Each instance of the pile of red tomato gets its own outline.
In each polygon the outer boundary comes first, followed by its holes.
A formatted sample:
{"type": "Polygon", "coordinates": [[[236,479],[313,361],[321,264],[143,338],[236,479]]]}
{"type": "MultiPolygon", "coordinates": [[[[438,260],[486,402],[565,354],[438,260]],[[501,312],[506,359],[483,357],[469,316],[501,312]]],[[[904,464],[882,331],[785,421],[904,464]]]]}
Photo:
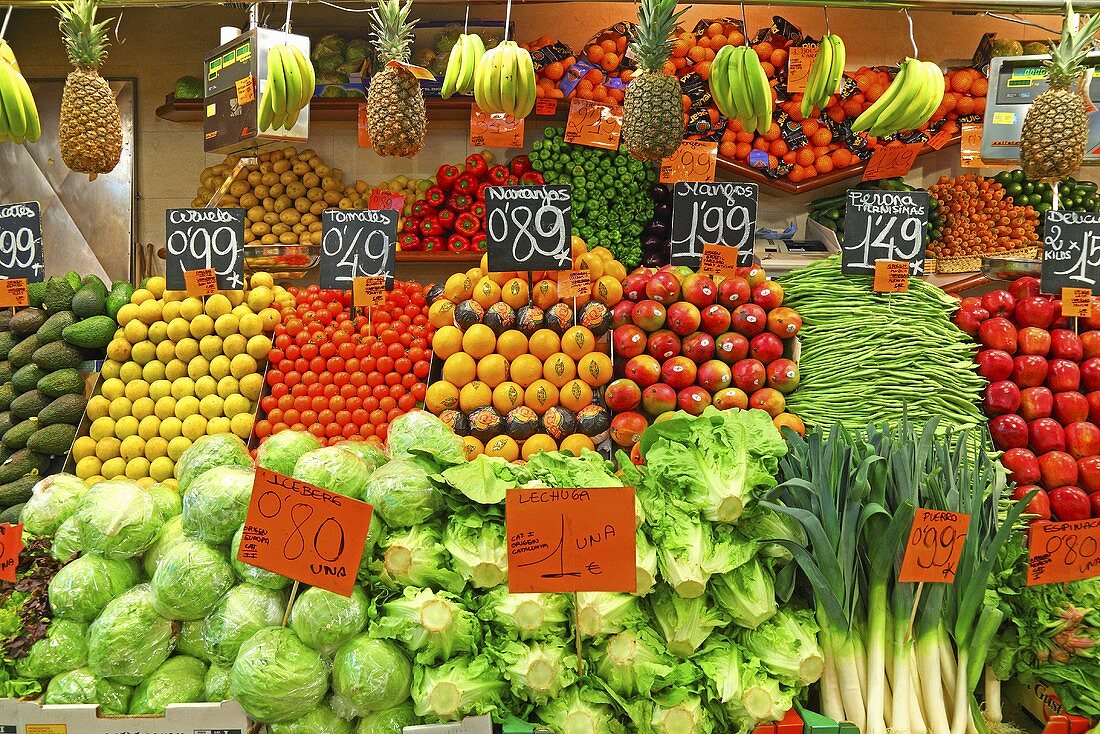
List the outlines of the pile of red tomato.
{"type": "Polygon", "coordinates": [[[281,322],[275,331],[266,378],[268,392],[259,403],[266,416],[255,424],[255,433],[260,440],[284,430],[309,431],[327,445],[344,440],[386,440],[389,424],[397,417],[415,408],[424,398],[431,357],[431,342],[435,329],[429,322],[425,288],[418,283],[397,281],[382,306],[371,309],[369,315],[360,308],[352,316],[350,291],[322,290],[316,285],[289,289],[297,304],[283,309],[281,322]]]}

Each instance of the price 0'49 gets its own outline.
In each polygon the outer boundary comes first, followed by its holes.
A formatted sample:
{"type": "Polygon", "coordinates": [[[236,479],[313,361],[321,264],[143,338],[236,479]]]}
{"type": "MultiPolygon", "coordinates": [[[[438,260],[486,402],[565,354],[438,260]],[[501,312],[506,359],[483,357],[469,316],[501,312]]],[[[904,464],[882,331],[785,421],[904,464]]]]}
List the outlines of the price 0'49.
{"type": "Polygon", "coordinates": [[[327,211],[323,213],[322,256],[320,266],[319,283],[322,288],[346,290],[351,289],[355,278],[366,276],[383,276],[392,281],[394,267],[398,214],[394,209],[347,211],[327,211]]]}

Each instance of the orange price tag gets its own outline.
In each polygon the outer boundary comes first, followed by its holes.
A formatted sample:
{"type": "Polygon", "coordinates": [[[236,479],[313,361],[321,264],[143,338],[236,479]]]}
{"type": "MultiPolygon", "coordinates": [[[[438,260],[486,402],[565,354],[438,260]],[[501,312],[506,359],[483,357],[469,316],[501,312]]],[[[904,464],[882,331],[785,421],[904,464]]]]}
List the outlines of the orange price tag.
{"type": "Polygon", "coordinates": [[[678,182],[714,182],[718,147],[718,142],[697,140],[684,140],[675,153],[662,159],[660,167],[660,183],[670,184],[678,182]]]}
{"type": "Polygon", "coordinates": [[[24,278],[15,278],[0,281],[0,307],[16,307],[29,305],[29,297],[27,289],[27,280],[24,278]]]}
{"type": "Polygon", "coordinates": [[[881,260],[875,261],[875,272],[873,284],[873,291],[881,293],[907,293],[909,288],[909,263],[903,261],[881,260]]]}
{"type": "Polygon", "coordinates": [[[965,514],[918,508],[915,514],[898,579],[901,582],[915,582],[948,583],[953,582],[970,523],[970,516],[965,514]]]}
{"type": "Polygon", "coordinates": [[[1061,295],[1061,315],[1065,317],[1080,317],[1087,318],[1092,316],[1092,293],[1090,288],[1070,287],[1063,287],[1061,295]]]}
{"type": "Polygon", "coordinates": [[[536,99],[535,110],[535,114],[541,116],[551,116],[555,114],[557,106],[555,98],[545,97],[541,97],[536,99]]]}
{"type": "Polygon", "coordinates": [[[365,103],[358,104],[358,118],[357,122],[358,144],[359,148],[372,148],[367,123],[367,107],[365,103]]]}
{"type": "Polygon", "coordinates": [[[1005,169],[1012,169],[1013,165],[1001,165],[988,163],[981,158],[982,124],[963,124],[961,130],[960,155],[960,163],[961,167],[976,168],[1005,169]]]}
{"type": "Polygon", "coordinates": [[[478,147],[519,148],[523,147],[524,131],[524,122],[522,118],[517,120],[510,115],[500,113],[488,114],[484,112],[475,104],[471,104],[471,116],[469,142],[471,146],[478,147]]]}
{"type": "Polygon", "coordinates": [[[1079,580],[1100,576],[1100,519],[1063,522],[1037,521],[1030,524],[1029,559],[1027,586],[1079,580]]]}
{"type": "Polygon", "coordinates": [[[391,192],[383,191],[372,192],[368,200],[368,208],[374,210],[382,210],[391,209],[399,212],[403,211],[405,204],[405,198],[404,194],[395,194],[391,192]]]}
{"type": "Polygon", "coordinates": [[[375,276],[356,276],[353,281],[353,304],[357,307],[363,308],[379,306],[385,303],[385,295],[386,277],[382,275],[375,276]]]}
{"type": "Polygon", "coordinates": [[[184,271],[185,288],[188,295],[197,297],[213,295],[218,289],[217,274],[215,268],[206,268],[204,269],[184,271]]]}
{"type": "Polygon", "coordinates": [[[787,91],[791,93],[805,92],[808,78],[814,61],[819,51],[819,45],[811,46],[793,46],[788,49],[787,91]]]}
{"type": "Polygon", "coordinates": [[[24,546],[22,541],[23,525],[0,524],[0,580],[12,582],[16,581],[19,556],[24,546]]]}
{"type": "Polygon", "coordinates": [[[435,76],[428,69],[421,66],[395,61],[391,61],[386,65],[397,67],[403,67],[413,75],[417,80],[431,81],[435,81],[435,76]]]}
{"type": "Polygon", "coordinates": [[[711,275],[731,276],[737,274],[739,249],[735,247],[704,243],[699,271],[703,274],[711,275]]]}
{"type": "Polygon", "coordinates": [[[254,77],[251,75],[248,76],[235,82],[236,99],[239,106],[242,106],[255,100],[255,90],[254,77]]]}
{"type": "Polygon", "coordinates": [[[590,296],[591,290],[590,272],[588,269],[578,270],[562,271],[558,277],[558,295],[563,298],[572,298],[590,296]]]}
{"type": "Polygon", "coordinates": [[[635,552],[635,490],[631,487],[595,488],[542,488],[508,490],[506,497],[506,523],[508,536],[509,588],[510,593],[545,592],[599,591],[633,593],[636,589],[635,552]]]}
{"type": "Polygon", "coordinates": [[[619,146],[623,111],[621,106],[600,104],[587,99],[575,98],[571,101],[569,114],[566,124],[564,140],[569,143],[611,150],[617,150],[619,146]]]}
{"type": "Polygon", "coordinates": [[[939,150],[946,146],[953,134],[946,129],[942,129],[935,134],[927,141],[927,145],[935,150],[939,150]]]}
{"type": "Polygon", "coordinates": [[[888,145],[877,148],[865,168],[862,180],[869,181],[904,176],[910,171],[923,146],[922,142],[897,145],[888,145]]]}
{"type": "Polygon", "coordinates": [[[262,468],[257,466],[252,493],[237,557],[239,561],[345,596],[350,596],[354,586],[370,523],[372,507],[362,502],[262,468]]]}

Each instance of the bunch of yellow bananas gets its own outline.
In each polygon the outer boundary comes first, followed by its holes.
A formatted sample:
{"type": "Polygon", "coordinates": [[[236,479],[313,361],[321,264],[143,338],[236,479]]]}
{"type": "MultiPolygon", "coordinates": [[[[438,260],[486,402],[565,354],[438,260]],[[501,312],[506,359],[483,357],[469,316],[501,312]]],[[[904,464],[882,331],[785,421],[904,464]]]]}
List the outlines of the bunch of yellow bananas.
{"type": "Polygon", "coordinates": [[[536,96],[536,79],[532,57],[528,51],[519,47],[515,41],[503,41],[497,46],[484,52],[476,66],[473,77],[473,90],[477,105],[485,113],[504,113],[519,119],[527,116],[534,108],[536,96]]]}
{"type": "Polygon", "coordinates": [[[803,118],[810,118],[815,107],[822,112],[833,94],[838,91],[842,81],[846,54],[845,45],[838,35],[826,34],[821,40],[807,82],[800,110],[803,118]]]}
{"type": "Polygon", "coordinates": [[[455,44],[450,53],[442,86],[441,97],[448,100],[453,94],[468,94],[473,91],[475,70],[485,52],[484,43],[478,34],[461,34],[455,44]]]}
{"type": "Polygon", "coordinates": [[[292,129],[296,123],[300,113],[309,103],[313,95],[316,81],[314,69],[309,59],[296,47],[286,44],[270,47],[267,56],[268,66],[266,87],[261,97],[258,124],[260,131],[284,129],[292,129]]]}
{"type": "Polygon", "coordinates": [[[751,47],[726,45],[721,48],[712,63],[709,80],[712,96],[720,112],[728,118],[738,120],[745,131],[764,133],[770,128],[772,122],[773,100],[772,91],[766,74],[755,51],[751,47]]]}
{"type": "Polygon", "coordinates": [[[869,130],[872,136],[882,136],[917,128],[924,124],[938,108],[944,96],[945,82],[942,71],[936,64],[907,57],[897,75],[881,97],[877,100],[856,119],[851,129],[855,132],[869,130]]]}
{"type": "Polygon", "coordinates": [[[17,144],[37,141],[42,133],[37,108],[28,84],[22,75],[12,50],[5,40],[0,39],[0,142],[13,142],[17,144]]]}

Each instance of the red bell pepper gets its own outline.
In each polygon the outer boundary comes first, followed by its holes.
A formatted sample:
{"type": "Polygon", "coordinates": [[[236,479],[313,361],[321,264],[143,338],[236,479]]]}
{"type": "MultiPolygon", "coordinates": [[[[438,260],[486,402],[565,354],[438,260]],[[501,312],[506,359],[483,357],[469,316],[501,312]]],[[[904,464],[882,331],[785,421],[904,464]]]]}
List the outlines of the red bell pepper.
{"type": "Polygon", "coordinates": [[[459,234],[451,234],[447,241],[447,249],[453,252],[461,252],[469,249],[470,243],[468,238],[459,234]]]}
{"type": "Polygon", "coordinates": [[[506,178],[505,185],[510,186],[515,186],[519,185],[520,180],[518,176],[508,175],[506,178]]]}
{"type": "Polygon", "coordinates": [[[437,184],[445,191],[450,191],[455,181],[462,172],[457,166],[448,164],[439,167],[436,174],[437,184]]]}
{"type": "Polygon", "coordinates": [[[471,249],[476,248],[477,250],[484,251],[487,249],[487,234],[484,232],[479,232],[471,238],[471,249]]]}
{"type": "Polygon", "coordinates": [[[468,237],[473,235],[481,229],[481,222],[477,217],[470,213],[463,213],[457,216],[454,227],[456,233],[464,235],[468,237]]]}
{"type": "Polygon", "coordinates": [[[446,231],[450,231],[455,227],[456,213],[449,209],[442,209],[437,216],[439,222],[446,231]]]}
{"type": "Polygon", "coordinates": [[[419,236],[410,232],[402,233],[398,238],[398,244],[400,250],[407,251],[416,251],[423,250],[423,244],[419,236]]]}
{"type": "Polygon", "coordinates": [[[437,185],[433,185],[427,189],[423,200],[433,207],[438,209],[445,205],[447,196],[443,189],[437,185]]]}
{"type": "Polygon", "coordinates": [[[529,157],[526,155],[520,155],[513,157],[509,163],[510,172],[514,175],[521,176],[532,169],[532,166],[529,157]]]}
{"type": "Polygon", "coordinates": [[[489,167],[484,157],[479,153],[469,155],[465,160],[465,166],[466,172],[471,174],[479,179],[483,179],[488,173],[489,167]]]}
{"type": "Polygon", "coordinates": [[[419,218],[426,216],[432,213],[430,205],[425,200],[421,199],[416,201],[413,203],[410,211],[412,216],[419,218]]]}
{"type": "Polygon", "coordinates": [[[504,184],[510,174],[508,167],[501,165],[496,165],[489,169],[488,174],[488,180],[496,185],[500,185],[504,184]]]}
{"type": "Polygon", "coordinates": [[[453,211],[457,213],[468,211],[474,202],[474,197],[468,194],[453,194],[448,203],[448,207],[453,211]]]}
{"type": "Polygon", "coordinates": [[[542,174],[535,171],[529,171],[521,174],[521,182],[526,185],[543,185],[545,182],[542,174]]]}
{"type": "Polygon", "coordinates": [[[484,221],[486,214],[486,206],[483,201],[479,201],[472,204],[470,209],[470,213],[477,217],[480,221],[484,221]]]}
{"type": "Polygon", "coordinates": [[[478,189],[479,181],[475,176],[469,173],[466,173],[459,176],[456,180],[453,187],[453,192],[459,193],[472,194],[478,189]]]}
{"type": "Polygon", "coordinates": [[[420,224],[420,231],[423,236],[428,237],[438,237],[444,233],[444,229],[437,215],[431,215],[423,219],[420,224]]]}
{"type": "Polygon", "coordinates": [[[443,237],[437,236],[430,236],[423,239],[425,251],[432,251],[436,252],[445,250],[446,243],[443,237]]]}
{"type": "Polygon", "coordinates": [[[490,187],[498,185],[490,182],[486,182],[479,185],[476,192],[476,197],[478,201],[483,201],[486,199],[486,195],[485,190],[490,187]]]}

